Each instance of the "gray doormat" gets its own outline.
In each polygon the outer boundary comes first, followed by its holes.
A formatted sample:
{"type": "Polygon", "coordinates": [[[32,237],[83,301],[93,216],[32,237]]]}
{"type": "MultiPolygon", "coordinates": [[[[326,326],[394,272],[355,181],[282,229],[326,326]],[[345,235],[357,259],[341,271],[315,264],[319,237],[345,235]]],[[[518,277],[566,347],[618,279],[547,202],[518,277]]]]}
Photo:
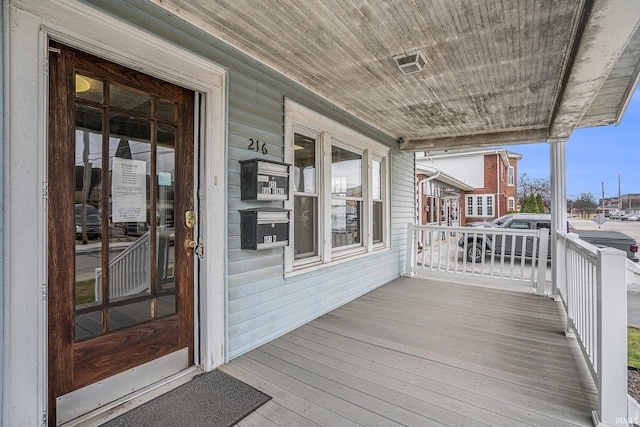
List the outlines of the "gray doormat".
{"type": "Polygon", "coordinates": [[[151,426],[155,427],[194,426],[205,426],[209,427],[226,426],[232,426],[272,398],[219,370],[215,370],[196,377],[191,381],[167,393],[108,422],[102,426],[115,427],[134,427],[151,426]]]}

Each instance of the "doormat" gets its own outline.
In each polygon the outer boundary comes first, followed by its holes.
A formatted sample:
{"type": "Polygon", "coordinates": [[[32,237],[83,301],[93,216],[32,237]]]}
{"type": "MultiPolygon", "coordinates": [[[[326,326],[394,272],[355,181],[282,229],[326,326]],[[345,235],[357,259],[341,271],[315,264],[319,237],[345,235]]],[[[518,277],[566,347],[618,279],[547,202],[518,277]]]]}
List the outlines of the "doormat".
{"type": "Polygon", "coordinates": [[[214,371],[196,376],[193,380],[102,425],[109,427],[134,427],[148,426],[159,427],[190,426],[224,427],[234,425],[252,412],[271,399],[271,397],[219,370],[214,371]]]}

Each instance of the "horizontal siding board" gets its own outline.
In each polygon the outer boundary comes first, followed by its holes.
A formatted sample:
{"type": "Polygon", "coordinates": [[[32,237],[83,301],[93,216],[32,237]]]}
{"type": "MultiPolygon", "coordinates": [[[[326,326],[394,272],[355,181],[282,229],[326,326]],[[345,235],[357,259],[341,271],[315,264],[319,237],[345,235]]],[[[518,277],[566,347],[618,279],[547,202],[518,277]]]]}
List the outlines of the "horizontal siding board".
{"type": "Polygon", "coordinates": [[[396,243],[403,233],[394,231],[412,218],[414,192],[411,187],[414,180],[412,155],[400,151],[396,139],[352,116],[303,87],[232,48],[144,1],[139,0],[104,2],[89,0],[93,4],[114,14],[220,65],[228,70],[227,148],[227,211],[228,217],[226,262],[227,266],[226,284],[227,288],[229,335],[226,351],[231,357],[236,356],[276,337],[386,282],[399,276],[403,247],[396,243]],[[255,251],[240,249],[240,226],[238,210],[256,207],[283,207],[283,202],[240,201],[240,160],[255,158],[282,161],[284,157],[284,99],[291,99],[386,146],[391,148],[390,165],[391,198],[388,202],[390,213],[390,250],[374,253],[352,261],[330,266],[314,272],[284,279],[283,248],[255,251]],[[267,155],[250,151],[248,147],[250,137],[266,143],[267,155]]]}
{"type": "Polygon", "coordinates": [[[397,272],[388,270],[393,264],[393,257],[386,255],[373,255],[365,264],[361,265],[344,264],[333,268],[333,272],[329,275],[325,272],[317,271],[285,280],[284,278],[277,282],[273,279],[250,282],[242,282],[229,284],[229,302],[241,299],[249,301],[264,302],[272,298],[277,298],[286,293],[300,290],[309,289],[315,292],[322,289],[328,289],[338,286],[349,285],[349,283],[340,283],[342,278],[354,271],[361,277],[368,274],[375,279],[377,274],[382,275],[393,273],[397,276],[397,272]],[[374,273],[367,273],[370,269],[374,273]],[[371,268],[373,264],[377,268],[371,268]]]}

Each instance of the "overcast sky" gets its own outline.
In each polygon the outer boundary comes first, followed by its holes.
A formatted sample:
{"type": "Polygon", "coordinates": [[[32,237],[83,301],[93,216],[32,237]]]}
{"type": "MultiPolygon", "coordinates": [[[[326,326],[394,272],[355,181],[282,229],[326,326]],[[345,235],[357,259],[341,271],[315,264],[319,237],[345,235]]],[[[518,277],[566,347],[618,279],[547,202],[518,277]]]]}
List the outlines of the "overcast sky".
{"type": "MultiPolygon", "coordinates": [[[[567,143],[567,194],[569,199],[573,195],[577,196],[581,193],[592,193],[597,201],[602,195],[602,183],[604,182],[605,197],[618,196],[618,173],[620,177],[620,190],[622,194],[633,193],[640,193],[640,90],[636,90],[619,126],[609,126],[586,129],[579,129],[574,132],[567,143]]],[[[525,172],[531,178],[549,177],[549,145],[545,143],[505,147],[510,150],[522,154],[523,158],[518,163],[518,176],[525,172]]]]}

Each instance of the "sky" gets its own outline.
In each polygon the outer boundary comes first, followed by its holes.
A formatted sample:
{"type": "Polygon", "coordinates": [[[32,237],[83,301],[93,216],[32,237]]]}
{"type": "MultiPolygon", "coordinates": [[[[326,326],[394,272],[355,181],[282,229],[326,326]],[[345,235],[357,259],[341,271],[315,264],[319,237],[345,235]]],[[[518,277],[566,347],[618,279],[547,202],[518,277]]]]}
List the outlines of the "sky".
{"type": "MultiPolygon", "coordinates": [[[[567,174],[567,198],[578,198],[581,193],[592,193],[596,201],[602,197],[602,185],[604,181],[604,197],[618,196],[618,173],[620,177],[620,194],[640,193],[640,87],[635,93],[624,114],[620,124],[586,129],[576,129],[567,142],[566,160],[567,174]]],[[[518,178],[525,172],[529,178],[546,178],[550,176],[549,143],[508,146],[504,148],[524,155],[518,163],[518,178]]]]}

